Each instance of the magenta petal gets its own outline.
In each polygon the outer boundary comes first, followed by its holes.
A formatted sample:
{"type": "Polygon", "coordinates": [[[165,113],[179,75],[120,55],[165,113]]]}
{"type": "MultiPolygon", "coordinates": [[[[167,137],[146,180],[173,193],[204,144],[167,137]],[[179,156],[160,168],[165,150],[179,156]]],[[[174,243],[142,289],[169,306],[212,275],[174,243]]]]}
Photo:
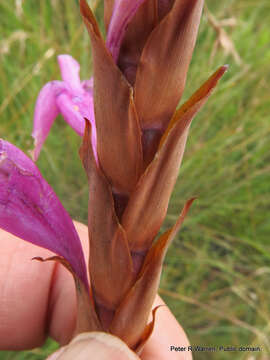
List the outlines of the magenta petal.
{"type": "Polygon", "coordinates": [[[94,111],[93,94],[90,92],[86,92],[81,96],[71,96],[65,92],[58,96],[57,100],[57,104],[59,108],[61,113],[68,124],[82,137],[84,133],[85,123],[85,117],[90,121],[92,128],[92,141],[94,154],[97,162],[97,140],[95,120],[94,111]]]}
{"type": "Polygon", "coordinates": [[[35,108],[34,117],[34,122],[32,136],[35,141],[35,146],[33,152],[33,158],[35,162],[38,157],[41,150],[43,144],[47,137],[53,122],[59,113],[59,109],[56,102],[56,96],[67,87],[64,83],[60,81],[53,81],[46,84],[41,90],[38,96],[35,108]]]}
{"type": "Polygon", "coordinates": [[[81,84],[85,91],[89,91],[89,92],[93,93],[93,77],[92,77],[88,80],[83,80],[81,84]]]}
{"type": "Polygon", "coordinates": [[[68,55],[59,55],[57,59],[58,59],[58,63],[60,68],[62,78],[64,82],[68,85],[70,89],[69,90],[73,93],[79,95],[83,93],[83,90],[81,85],[79,73],[80,71],[80,66],[79,64],[72,56],[68,55]]]}
{"type": "Polygon", "coordinates": [[[59,108],[61,114],[64,118],[67,123],[73,128],[78,135],[83,136],[85,123],[84,125],[84,119],[80,111],[79,104],[75,104],[72,100],[72,98],[69,94],[65,93],[63,93],[58,96],[57,100],[57,104],[59,108]]]}
{"type": "Polygon", "coordinates": [[[79,238],[71,219],[52,189],[43,178],[35,164],[20,150],[13,145],[5,141],[0,139],[0,227],[16,236],[34,244],[45,248],[63,257],[68,261],[75,273],[84,283],[88,289],[87,275],[83,252],[79,238]]]}
{"type": "Polygon", "coordinates": [[[113,12],[110,23],[107,36],[106,45],[110,51],[116,63],[118,57],[121,44],[123,38],[125,34],[126,29],[129,23],[132,19],[136,12],[139,7],[145,0],[115,0],[113,12]]]}

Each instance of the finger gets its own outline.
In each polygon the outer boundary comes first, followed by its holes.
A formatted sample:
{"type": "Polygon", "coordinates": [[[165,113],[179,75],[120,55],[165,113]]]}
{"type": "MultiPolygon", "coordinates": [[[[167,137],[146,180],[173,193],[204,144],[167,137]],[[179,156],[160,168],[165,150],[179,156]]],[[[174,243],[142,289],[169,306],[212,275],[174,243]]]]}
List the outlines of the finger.
{"type": "MultiPolygon", "coordinates": [[[[69,272],[60,264],[57,264],[55,274],[52,285],[49,300],[49,308],[51,309],[48,314],[48,332],[50,336],[62,345],[66,345],[71,340],[76,324],[76,292],[73,278],[69,272]]],[[[84,251],[86,264],[88,264],[89,243],[88,242],[88,229],[86,225],[74,221],[74,224],[81,240],[82,246],[84,251]]]]}
{"type": "MultiPolygon", "coordinates": [[[[0,229],[0,242],[1,246],[0,259],[0,349],[18,350],[32,348],[42,345],[49,332],[57,340],[62,344],[67,343],[71,338],[74,329],[76,317],[76,298],[73,278],[61,265],[52,262],[42,263],[30,260],[35,256],[48,257],[52,255],[49,251],[26,242],[0,229]]],[[[85,253],[88,253],[88,242],[87,227],[81,224],[76,223],[75,225],[81,237],[85,253]]]]}
{"type": "Polygon", "coordinates": [[[85,333],[81,334],[72,340],[71,343],[63,348],[58,352],[50,356],[47,360],[74,360],[72,359],[82,360],[90,358],[93,360],[139,360],[136,354],[131,351],[126,344],[116,337],[105,333],[99,332],[93,332],[91,333],[85,333]]]}
{"type": "Polygon", "coordinates": [[[1,230],[0,235],[1,252],[0,253],[0,349],[19,349],[30,348],[34,345],[39,345],[43,343],[45,337],[44,330],[46,327],[46,318],[49,295],[54,272],[54,264],[47,263],[42,266],[37,262],[31,261],[31,258],[37,255],[45,257],[50,256],[49,252],[45,250],[24,242],[1,230]]]}
{"type": "Polygon", "coordinates": [[[153,306],[154,307],[161,305],[166,305],[160,307],[157,311],[155,324],[153,332],[144,349],[141,356],[142,360],[175,360],[173,359],[182,360],[191,360],[192,358],[191,352],[188,351],[189,342],[186,335],[184,331],[175,318],[171,312],[168,307],[158,295],[153,306]],[[174,346],[178,347],[182,347],[187,349],[180,352],[171,351],[171,346],[175,345],[174,346]]]}

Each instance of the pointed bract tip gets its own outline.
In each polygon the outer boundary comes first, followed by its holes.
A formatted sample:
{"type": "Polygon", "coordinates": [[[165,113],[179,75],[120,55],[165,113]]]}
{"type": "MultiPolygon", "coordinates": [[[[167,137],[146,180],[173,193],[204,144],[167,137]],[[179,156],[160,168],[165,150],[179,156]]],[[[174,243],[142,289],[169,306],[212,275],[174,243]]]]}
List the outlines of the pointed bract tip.
{"type": "Polygon", "coordinates": [[[186,202],[178,219],[178,220],[174,226],[175,232],[175,233],[178,232],[186,216],[189,211],[190,208],[193,203],[197,198],[198,197],[192,197],[186,202]]]}
{"type": "MultiPolygon", "coordinates": [[[[30,260],[33,260],[41,262],[48,262],[53,261],[61,263],[74,277],[77,277],[76,273],[68,261],[64,257],[60,256],[53,256],[46,258],[41,257],[37,256],[35,257],[34,257],[30,260]]],[[[88,283],[84,283],[84,284],[86,287],[87,290],[88,288],[88,283]]]]}
{"type": "Polygon", "coordinates": [[[89,10],[90,10],[89,6],[86,0],[80,0],[79,2],[81,15],[84,17],[88,18],[89,14],[89,10]]]}
{"type": "Polygon", "coordinates": [[[228,64],[224,64],[226,65],[221,66],[220,70],[222,70],[223,74],[229,69],[229,65],[228,64]]]}
{"type": "Polygon", "coordinates": [[[185,207],[187,207],[189,209],[195,200],[199,199],[197,198],[199,197],[195,196],[191,198],[186,202],[185,207]]]}
{"type": "Polygon", "coordinates": [[[87,134],[89,134],[91,130],[91,124],[89,119],[85,117],[84,116],[85,124],[85,128],[84,135],[87,134]]]}
{"type": "Polygon", "coordinates": [[[81,145],[79,149],[79,155],[81,159],[83,165],[85,169],[87,176],[89,171],[88,167],[89,157],[91,153],[91,130],[91,128],[92,130],[90,121],[86,118],[84,118],[85,122],[85,126],[83,138],[81,145]]]}
{"type": "Polygon", "coordinates": [[[158,309],[167,305],[157,305],[152,311],[152,320],[146,327],[140,339],[138,344],[135,346],[134,351],[139,355],[140,355],[144,347],[144,346],[152,334],[153,332],[156,320],[156,314],[158,309]]]}
{"type": "Polygon", "coordinates": [[[89,6],[86,0],[80,0],[80,11],[88,31],[93,30],[95,34],[99,37],[101,37],[101,36],[97,22],[90,7],[89,6]]]}
{"type": "Polygon", "coordinates": [[[83,12],[88,6],[87,2],[85,1],[87,0],[79,0],[79,3],[81,12],[83,12]]]}
{"type": "Polygon", "coordinates": [[[87,151],[88,147],[92,146],[90,139],[91,139],[92,133],[92,125],[90,121],[85,117],[84,116],[85,124],[85,128],[84,130],[83,139],[81,147],[82,147],[82,152],[83,150],[87,151]]]}
{"type": "Polygon", "coordinates": [[[219,67],[215,73],[213,74],[213,78],[216,77],[217,82],[224,74],[228,69],[229,67],[230,66],[226,64],[224,65],[219,67]]]}

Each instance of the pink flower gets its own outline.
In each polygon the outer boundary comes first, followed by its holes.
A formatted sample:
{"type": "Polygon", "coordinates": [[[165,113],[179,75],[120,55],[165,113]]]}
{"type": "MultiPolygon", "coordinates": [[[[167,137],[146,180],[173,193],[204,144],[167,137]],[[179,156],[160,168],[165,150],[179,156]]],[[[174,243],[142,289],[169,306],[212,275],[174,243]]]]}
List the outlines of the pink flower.
{"type": "Polygon", "coordinates": [[[34,116],[34,123],[32,135],[35,141],[35,147],[33,153],[33,158],[35,162],[39,155],[41,148],[49,133],[51,127],[56,117],[61,113],[68,124],[81,136],[83,136],[85,124],[85,117],[91,122],[93,128],[92,137],[95,155],[96,157],[96,138],[95,123],[93,103],[93,83],[92,79],[81,82],[79,75],[80,66],[76,60],[69,55],[59,55],[58,60],[63,81],[52,81],[46,84],[40,91],[36,104],[34,116]]]}

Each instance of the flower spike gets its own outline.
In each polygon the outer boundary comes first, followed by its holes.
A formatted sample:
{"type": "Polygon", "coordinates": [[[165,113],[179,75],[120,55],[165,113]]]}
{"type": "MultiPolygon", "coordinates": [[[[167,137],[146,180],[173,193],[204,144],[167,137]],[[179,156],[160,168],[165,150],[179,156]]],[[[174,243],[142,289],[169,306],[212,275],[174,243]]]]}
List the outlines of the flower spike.
{"type": "Polygon", "coordinates": [[[196,39],[204,0],[106,0],[104,7],[104,17],[108,40],[103,39],[96,20],[86,0],[80,0],[80,11],[91,39],[93,62],[93,79],[81,81],[79,76],[80,64],[69,55],[59,55],[58,60],[63,81],[53,81],[45,85],[39,95],[35,111],[33,136],[35,140],[34,160],[36,160],[56,116],[61,113],[65,119],[83,139],[80,155],[89,183],[88,228],[90,254],[87,273],[81,244],[71,219],[50,187],[45,181],[34,163],[21,151],[6,141],[0,140],[0,227],[34,244],[46,248],[58,254],[47,259],[35,258],[40,261],[59,261],[74,275],[78,304],[76,334],[87,331],[104,331],[120,337],[135,352],[140,353],[154,328],[157,308],[152,311],[153,319],[148,323],[149,317],[159,284],[163,262],[169,245],[180,228],[194,199],[187,201],[175,225],[159,237],[157,236],[167,211],[169,200],[179,172],[192,119],[206,102],[228,67],[222,66],[176,111],[184,89],[188,69],[196,39]]]}

